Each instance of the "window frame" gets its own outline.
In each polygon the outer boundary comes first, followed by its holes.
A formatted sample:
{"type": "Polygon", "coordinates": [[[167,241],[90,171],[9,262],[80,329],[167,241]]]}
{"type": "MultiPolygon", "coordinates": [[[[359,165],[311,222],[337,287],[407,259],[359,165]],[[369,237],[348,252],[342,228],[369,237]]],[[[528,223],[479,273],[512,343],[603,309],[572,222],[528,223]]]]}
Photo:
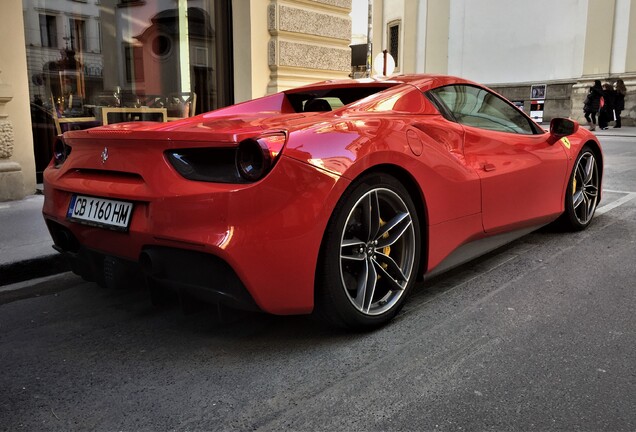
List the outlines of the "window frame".
{"type": "Polygon", "coordinates": [[[68,19],[68,22],[70,34],[70,48],[75,51],[88,52],[87,29],[87,24],[86,20],[82,18],[78,18],[74,16],[70,16],[68,19]]]}
{"type": "Polygon", "coordinates": [[[145,80],[145,72],[143,62],[143,57],[139,58],[138,54],[140,54],[144,47],[131,43],[126,43],[122,43],[123,51],[123,56],[124,76],[126,84],[139,83],[143,83],[145,80]],[[140,68],[137,67],[139,61],[141,61],[140,68]]]}
{"type": "Polygon", "coordinates": [[[58,16],[53,14],[47,13],[39,13],[38,16],[39,16],[38,20],[40,32],[40,43],[42,47],[49,48],[58,48],[57,20],[58,16]],[[43,27],[47,31],[43,34],[43,27]],[[52,23],[52,26],[48,25],[52,23]],[[45,45],[45,39],[47,43],[45,45]]]}
{"type": "Polygon", "coordinates": [[[393,20],[387,23],[387,46],[389,54],[394,58],[396,71],[400,71],[401,63],[399,57],[401,49],[401,30],[402,28],[401,23],[402,19],[396,19],[398,20],[393,20]],[[392,43],[393,39],[391,34],[393,28],[397,28],[397,32],[396,37],[397,38],[396,45],[396,49],[395,54],[392,49],[393,45],[392,43]]]}

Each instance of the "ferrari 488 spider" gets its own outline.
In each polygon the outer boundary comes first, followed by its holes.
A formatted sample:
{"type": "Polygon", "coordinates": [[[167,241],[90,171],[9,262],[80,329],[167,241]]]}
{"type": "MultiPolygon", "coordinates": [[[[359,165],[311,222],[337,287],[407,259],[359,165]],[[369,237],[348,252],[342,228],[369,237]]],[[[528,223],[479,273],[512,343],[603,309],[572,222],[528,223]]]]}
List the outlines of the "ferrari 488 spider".
{"type": "Polygon", "coordinates": [[[548,133],[505,99],[481,85],[456,77],[420,75],[394,77],[387,80],[353,80],[325,82],[294,89],[171,123],[132,122],[64,133],[56,144],[54,159],[45,172],[44,216],[57,250],[67,255],[75,272],[102,285],[119,285],[136,274],[142,275],[152,291],[169,287],[184,295],[213,303],[280,314],[315,313],[334,324],[352,328],[370,328],[385,323],[397,314],[415,283],[425,275],[443,271],[553,221],[569,229],[581,230],[590,224],[600,198],[603,163],[601,147],[595,136],[568,119],[553,119],[548,133]]]}

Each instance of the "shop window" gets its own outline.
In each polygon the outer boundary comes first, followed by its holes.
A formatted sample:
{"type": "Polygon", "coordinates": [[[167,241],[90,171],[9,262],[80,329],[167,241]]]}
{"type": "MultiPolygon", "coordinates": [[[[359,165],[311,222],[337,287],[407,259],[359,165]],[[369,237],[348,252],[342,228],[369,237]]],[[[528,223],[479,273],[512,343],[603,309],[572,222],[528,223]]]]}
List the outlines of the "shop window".
{"type": "Polygon", "coordinates": [[[44,47],[58,48],[57,38],[57,34],[56,17],[52,15],[39,14],[39,19],[40,30],[41,46],[44,47]]]}
{"type": "Polygon", "coordinates": [[[41,181],[42,172],[50,160],[52,145],[58,133],[97,126],[112,122],[115,115],[120,121],[140,118],[152,114],[154,120],[173,121],[233,104],[232,0],[163,1],[121,0],[98,1],[22,0],[25,21],[40,24],[27,39],[42,42],[27,45],[28,73],[37,178],[41,181]]]}
{"type": "Polygon", "coordinates": [[[400,34],[400,21],[397,22],[389,23],[388,28],[388,40],[389,52],[395,61],[396,68],[399,68],[399,48],[400,42],[399,38],[400,34]]]}

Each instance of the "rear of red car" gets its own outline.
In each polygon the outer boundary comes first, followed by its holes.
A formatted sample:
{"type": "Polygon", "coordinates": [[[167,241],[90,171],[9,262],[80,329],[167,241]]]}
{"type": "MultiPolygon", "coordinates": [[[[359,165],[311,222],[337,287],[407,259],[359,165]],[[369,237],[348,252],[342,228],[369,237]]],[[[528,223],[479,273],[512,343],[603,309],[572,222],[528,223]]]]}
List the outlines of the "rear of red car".
{"type": "Polygon", "coordinates": [[[75,273],[102,284],[115,285],[137,274],[143,274],[146,280],[157,286],[168,285],[210,301],[246,309],[258,309],[279,314],[310,312],[313,305],[313,280],[318,250],[304,245],[319,245],[329,213],[323,209],[337,180],[312,166],[281,155],[287,136],[285,131],[243,127],[240,134],[165,130],[173,127],[137,123],[68,133],[56,144],[55,158],[45,173],[45,193],[44,216],[57,249],[68,257],[75,273]]]}

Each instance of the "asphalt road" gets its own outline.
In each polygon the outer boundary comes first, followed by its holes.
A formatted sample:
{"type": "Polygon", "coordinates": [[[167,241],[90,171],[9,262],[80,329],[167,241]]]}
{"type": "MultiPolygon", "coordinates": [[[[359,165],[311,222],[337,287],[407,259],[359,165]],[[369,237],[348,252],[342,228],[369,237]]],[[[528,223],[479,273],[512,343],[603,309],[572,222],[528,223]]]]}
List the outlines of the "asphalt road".
{"type": "Polygon", "coordinates": [[[605,196],[599,215],[587,231],[570,235],[542,229],[467,265],[422,284],[393,324],[372,333],[354,334],[333,331],[308,318],[246,315],[231,324],[217,322],[207,313],[183,316],[178,309],[154,309],[143,292],[104,291],[69,274],[43,280],[30,289],[43,295],[0,305],[0,430],[498,430],[636,431],[636,141],[632,138],[603,138],[606,155],[605,196]]]}

